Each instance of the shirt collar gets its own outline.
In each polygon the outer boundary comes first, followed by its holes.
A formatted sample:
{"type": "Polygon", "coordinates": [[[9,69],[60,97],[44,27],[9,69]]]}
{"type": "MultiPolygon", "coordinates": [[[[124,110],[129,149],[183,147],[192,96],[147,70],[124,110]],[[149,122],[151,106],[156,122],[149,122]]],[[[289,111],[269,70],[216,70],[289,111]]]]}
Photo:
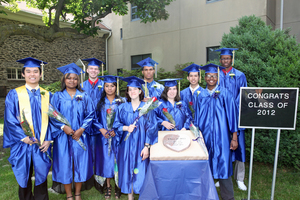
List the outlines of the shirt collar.
{"type": "Polygon", "coordinates": [[[39,85],[38,85],[34,88],[31,87],[27,84],[25,84],[25,87],[29,90],[31,91],[33,89],[38,90],[39,89],[39,85]]]}
{"type": "Polygon", "coordinates": [[[208,92],[210,95],[211,97],[212,95],[215,91],[216,90],[218,85],[216,85],[215,88],[214,88],[211,90],[210,90],[207,88],[206,88],[208,92]]]}
{"type": "Polygon", "coordinates": [[[95,82],[94,82],[92,82],[89,78],[88,80],[91,85],[93,85],[93,83],[94,83],[95,86],[96,84],[97,83],[99,79],[97,78],[95,82]]]}
{"type": "Polygon", "coordinates": [[[222,69],[222,70],[226,76],[230,71],[231,71],[233,67],[231,66],[228,71],[225,71],[225,69],[222,69]]]}
{"type": "Polygon", "coordinates": [[[194,88],[192,88],[191,85],[189,87],[192,93],[194,92],[200,87],[199,84],[194,88]]]}

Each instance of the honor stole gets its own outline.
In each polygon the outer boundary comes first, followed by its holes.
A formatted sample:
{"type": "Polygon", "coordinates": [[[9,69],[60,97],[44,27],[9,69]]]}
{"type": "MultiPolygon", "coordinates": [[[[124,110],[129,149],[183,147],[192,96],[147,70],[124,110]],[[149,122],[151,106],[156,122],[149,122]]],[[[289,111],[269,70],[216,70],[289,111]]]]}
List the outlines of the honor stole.
{"type": "MultiPolygon", "coordinates": [[[[23,110],[32,132],[34,137],[35,137],[32,120],[31,107],[28,93],[25,85],[15,89],[17,93],[19,101],[19,109],[21,120],[21,121],[25,121],[24,120],[22,113],[23,110]]],[[[42,118],[40,138],[40,144],[42,144],[43,143],[45,138],[48,125],[49,118],[47,114],[49,107],[49,100],[50,96],[48,91],[40,87],[40,91],[45,93],[41,96],[41,114],[42,118]]]]}

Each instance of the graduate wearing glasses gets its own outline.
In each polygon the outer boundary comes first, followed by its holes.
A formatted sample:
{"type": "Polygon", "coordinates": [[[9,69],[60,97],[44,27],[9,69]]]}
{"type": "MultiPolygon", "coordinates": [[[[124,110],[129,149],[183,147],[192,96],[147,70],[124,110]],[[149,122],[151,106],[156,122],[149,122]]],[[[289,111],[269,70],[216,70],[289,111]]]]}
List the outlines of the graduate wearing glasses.
{"type": "Polygon", "coordinates": [[[232,151],[238,147],[237,134],[238,129],[237,116],[237,109],[232,95],[230,91],[223,87],[218,85],[218,71],[224,67],[212,64],[209,64],[200,68],[205,71],[205,80],[207,84],[206,89],[199,94],[196,101],[195,125],[198,126],[203,135],[206,146],[209,153],[209,162],[214,179],[219,179],[222,199],[227,200],[234,199],[233,183],[231,178],[233,170],[232,163],[232,151]]]}

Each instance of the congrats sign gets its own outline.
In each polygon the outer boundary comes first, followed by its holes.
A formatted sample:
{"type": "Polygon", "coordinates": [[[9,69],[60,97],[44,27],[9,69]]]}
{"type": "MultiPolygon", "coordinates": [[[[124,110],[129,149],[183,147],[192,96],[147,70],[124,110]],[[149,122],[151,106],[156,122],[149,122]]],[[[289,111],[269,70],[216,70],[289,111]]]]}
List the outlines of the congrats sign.
{"type": "Polygon", "coordinates": [[[290,129],[294,130],[296,125],[297,110],[298,100],[298,92],[299,88],[265,88],[245,87],[241,87],[240,90],[239,123],[239,128],[253,128],[276,129],[290,129]]]}

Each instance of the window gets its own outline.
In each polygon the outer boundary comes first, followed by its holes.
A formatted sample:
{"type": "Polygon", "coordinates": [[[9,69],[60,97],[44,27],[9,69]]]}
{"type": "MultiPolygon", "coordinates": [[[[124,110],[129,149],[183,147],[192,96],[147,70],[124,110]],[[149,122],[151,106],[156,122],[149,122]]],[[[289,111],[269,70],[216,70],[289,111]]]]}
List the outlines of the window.
{"type": "Polygon", "coordinates": [[[22,68],[7,68],[7,77],[9,80],[13,80],[24,79],[24,77],[22,77],[22,68]]]}
{"type": "Polygon", "coordinates": [[[138,15],[134,14],[137,12],[137,6],[136,6],[133,4],[131,4],[131,21],[135,21],[140,19],[138,15]]]}
{"type": "Polygon", "coordinates": [[[222,0],[206,0],[206,3],[210,3],[220,1],[222,0]]]}
{"type": "Polygon", "coordinates": [[[123,31],[121,27],[120,29],[120,40],[124,39],[123,38],[123,31]]]}
{"type": "Polygon", "coordinates": [[[131,70],[139,69],[141,68],[140,66],[135,63],[137,63],[142,60],[149,57],[152,58],[152,55],[150,54],[142,54],[144,55],[139,55],[131,56],[131,70]]]}
{"type": "Polygon", "coordinates": [[[207,47],[206,50],[207,59],[205,60],[208,62],[216,59],[219,60],[219,53],[214,50],[216,50],[220,48],[220,46],[214,46],[212,47],[207,47]]]}

